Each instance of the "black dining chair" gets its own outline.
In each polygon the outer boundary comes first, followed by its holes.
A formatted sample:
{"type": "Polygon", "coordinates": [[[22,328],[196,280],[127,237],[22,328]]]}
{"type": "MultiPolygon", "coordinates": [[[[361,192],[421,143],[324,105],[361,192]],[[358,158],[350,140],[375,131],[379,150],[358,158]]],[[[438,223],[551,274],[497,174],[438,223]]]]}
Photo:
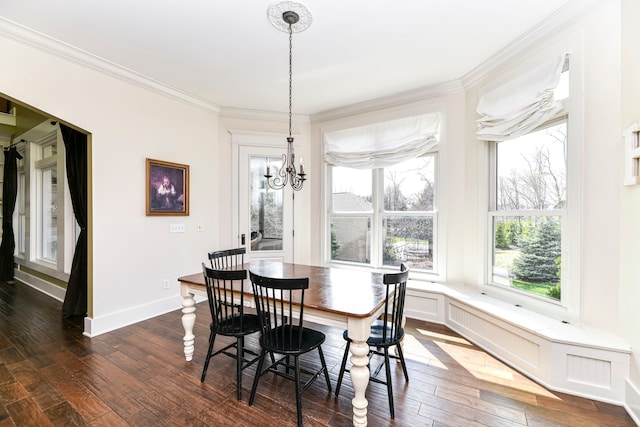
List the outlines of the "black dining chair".
{"type": "Polygon", "coordinates": [[[244,262],[244,255],[246,252],[246,247],[238,247],[240,248],[229,249],[210,252],[208,254],[208,258],[211,264],[211,268],[216,270],[235,269],[241,269],[244,262]]]}
{"type": "Polygon", "coordinates": [[[244,336],[260,331],[260,323],[257,315],[244,312],[244,299],[242,291],[243,283],[247,276],[247,270],[216,270],[209,268],[203,263],[202,265],[211,317],[209,344],[200,382],[204,382],[211,358],[221,353],[236,359],[236,367],[237,399],[242,400],[242,371],[258,361],[259,356],[257,352],[244,347],[244,336]],[[214,352],[214,343],[217,335],[234,337],[235,341],[214,352]],[[235,352],[229,351],[235,347],[235,352]]]}
{"type": "MultiPolygon", "coordinates": [[[[409,379],[402,349],[401,342],[404,336],[404,330],[402,326],[406,289],[409,271],[405,264],[401,264],[401,272],[384,274],[383,281],[386,287],[387,295],[383,315],[371,325],[370,334],[367,343],[370,347],[369,355],[370,362],[373,355],[383,356],[384,360],[370,376],[370,381],[387,385],[391,419],[395,418],[394,411],[393,394],[390,363],[391,358],[400,360],[405,379],[408,383],[409,379]],[[386,380],[382,380],[377,377],[383,365],[385,368],[386,380]],[[391,354],[388,349],[394,345],[398,355],[391,354]]],[[[335,394],[339,393],[344,374],[349,371],[346,367],[351,341],[345,329],[342,337],[347,341],[338,379],[335,394]]]]}
{"type": "Polygon", "coordinates": [[[305,290],[309,287],[309,278],[294,278],[280,279],[265,277],[250,272],[250,279],[252,283],[258,316],[261,321],[260,345],[262,349],[248,405],[253,405],[260,378],[270,372],[295,382],[297,416],[298,426],[302,426],[302,393],[323,373],[330,394],[331,386],[327,368],[321,345],[325,340],[325,335],[321,332],[303,326],[304,303],[305,290]],[[311,352],[314,348],[318,350],[321,366],[317,371],[301,367],[299,359],[302,355],[311,352]],[[268,352],[272,354],[271,364],[263,369],[265,355],[268,352]],[[301,373],[305,375],[305,384],[302,383],[301,373]],[[274,359],[273,355],[282,356],[274,359]],[[295,312],[297,306],[299,313],[295,312]]]}

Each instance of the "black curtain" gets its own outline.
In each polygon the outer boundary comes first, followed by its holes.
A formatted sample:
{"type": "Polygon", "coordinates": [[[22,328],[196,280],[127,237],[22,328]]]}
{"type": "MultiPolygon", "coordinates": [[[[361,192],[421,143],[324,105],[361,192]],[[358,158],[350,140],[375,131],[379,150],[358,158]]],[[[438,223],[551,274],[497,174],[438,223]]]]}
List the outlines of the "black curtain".
{"type": "Polygon", "coordinates": [[[17,192],[17,160],[22,158],[15,146],[4,150],[3,196],[2,207],[2,241],[0,245],[0,281],[9,281],[14,279],[14,262],[15,240],[13,229],[13,214],[15,207],[17,192]]]}
{"type": "Polygon", "coordinates": [[[73,208],[77,222],[81,231],[78,237],[65,297],[62,308],[62,317],[79,316],[85,316],[87,312],[87,270],[88,266],[87,241],[87,179],[87,135],[60,123],[61,130],[66,150],[66,171],[73,208]]]}

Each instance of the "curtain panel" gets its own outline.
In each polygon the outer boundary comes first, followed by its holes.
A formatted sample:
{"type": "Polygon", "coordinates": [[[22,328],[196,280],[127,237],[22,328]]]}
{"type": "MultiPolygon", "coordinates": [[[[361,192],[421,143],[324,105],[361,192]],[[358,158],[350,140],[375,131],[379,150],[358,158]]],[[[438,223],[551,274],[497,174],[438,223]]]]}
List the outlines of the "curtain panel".
{"type": "Polygon", "coordinates": [[[369,125],[324,133],[324,160],[331,165],[362,169],[368,169],[388,167],[409,159],[423,155],[435,148],[439,141],[440,113],[432,113],[423,115],[411,117],[369,125]]]}
{"type": "Polygon", "coordinates": [[[563,111],[564,108],[560,100],[556,99],[554,92],[559,83],[567,55],[564,53],[555,57],[553,61],[542,65],[510,81],[487,93],[480,98],[477,108],[481,118],[477,120],[477,139],[485,141],[502,141],[525,135],[563,111]]]}
{"type": "Polygon", "coordinates": [[[14,145],[4,151],[3,194],[2,207],[2,240],[0,246],[0,280],[5,281],[10,281],[14,279],[14,263],[15,239],[13,227],[13,217],[17,196],[17,160],[23,159],[14,145]]]}
{"type": "Polygon", "coordinates": [[[87,147],[88,139],[86,134],[60,123],[60,127],[66,151],[66,170],[73,210],[80,229],[80,233],[77,239],[71,270],[64,301],[62,307],[62,317],[79,316],[85,316],[87,312],[88,280],[88,256],[87,225],[87,182],[88,178],[87,171],[87,147]]]}

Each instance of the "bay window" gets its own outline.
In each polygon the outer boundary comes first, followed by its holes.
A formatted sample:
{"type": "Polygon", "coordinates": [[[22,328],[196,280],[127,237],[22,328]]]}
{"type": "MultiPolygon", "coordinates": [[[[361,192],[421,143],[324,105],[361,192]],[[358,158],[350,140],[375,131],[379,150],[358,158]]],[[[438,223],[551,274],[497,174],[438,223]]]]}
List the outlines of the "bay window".
{"type": "Polygon", "coordinates": [[[327,202],[325,258],[328,262],[357,264],[375,268],[397,268],[402,262],[416,271],[435,273],[435,259],[437,251],[436,168],[437,157],[436,150],[439,128],[439,114],[426,115],[333,132],[325,134],[325,159],[327,163],[327,202]]]}
{"type": "Polygon", "coordinates": [[[540,311],[554,312],[551,306],[565,307],[567,255],[570,237],[569,233],[568,196],[569,134],[569,56],[564,53],[484,95],[477,106],[481,115],[477,137],[489,143],[489,192],[487,224],[487,290],[523,305],[536,308],[540,311]]]}
{"type": "Polygon", "coordinates": [[[566,215],[566,157],[567,123],[565,118],[519,138],[492,143],[492,179],[489,216],[492,246],[491,251],[490,281],[534,296],[547,298],[553,301],[561,301],[562,231],[566,215]]]}

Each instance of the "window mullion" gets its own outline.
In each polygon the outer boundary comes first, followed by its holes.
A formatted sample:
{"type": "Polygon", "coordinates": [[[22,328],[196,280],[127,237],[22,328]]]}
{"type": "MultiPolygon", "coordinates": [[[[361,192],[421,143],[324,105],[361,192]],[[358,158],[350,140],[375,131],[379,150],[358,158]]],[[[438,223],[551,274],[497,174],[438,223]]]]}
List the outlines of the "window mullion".
{"type": "Polygon", "coordinates": [[[378,268],[382,267],[382,251],[384,240],[383,232],[384,210],[384,169],[380,168],[376,169],[373,169],[372,189],[373,201],[373,215],[371,227],[371,232],[372,236],[371,243],[371,263],[373,267],[378,268]]]}

